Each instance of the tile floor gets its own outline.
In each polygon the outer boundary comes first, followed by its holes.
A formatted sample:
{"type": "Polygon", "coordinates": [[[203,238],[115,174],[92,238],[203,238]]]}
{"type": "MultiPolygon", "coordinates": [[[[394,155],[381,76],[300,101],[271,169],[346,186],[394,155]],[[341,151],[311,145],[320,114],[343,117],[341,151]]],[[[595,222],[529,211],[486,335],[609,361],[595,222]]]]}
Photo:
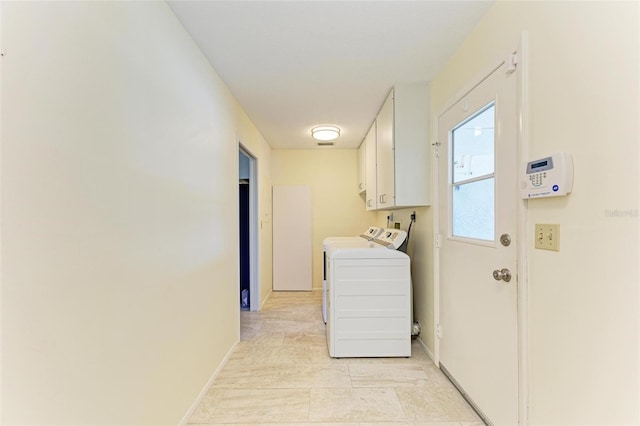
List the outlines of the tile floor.
{"type": "Polygon", "coordinates": [[[412,358],[364,358],[334,359],[329,357],[326,346],[325,329],[320,310],[321,291],[307,292],[278,292],[271,295],[260,312],[241,312],[241,340],[200,404],[189,420],[189,425],[212,424],[321,424],[363,426],[371,425],[442,426],[482,426],[482,422],[457,391],[432,362],[417,341],[412,342],[412,358]]]}

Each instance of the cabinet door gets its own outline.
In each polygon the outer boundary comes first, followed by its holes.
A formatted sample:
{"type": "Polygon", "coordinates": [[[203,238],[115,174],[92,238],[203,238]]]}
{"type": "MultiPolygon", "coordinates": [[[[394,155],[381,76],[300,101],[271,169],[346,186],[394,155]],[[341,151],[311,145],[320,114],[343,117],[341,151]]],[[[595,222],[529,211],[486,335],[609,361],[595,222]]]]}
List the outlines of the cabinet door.
{"type": "Polygon", "coordinates": [[[376,122],[374,122],[369,130],[365,139],[366,151],[365,150],[366,158],[366,165],[365,169],[366,179],[366,210],[375,210],[377,207],[376,174],[376,122]]]}
{"type": "Polygon", "coordinates": [[[358,193],[363,193],[366,189],[366,140],[363,140],[358,150],[358,193]]]}
{"type": "Polygon", "coordinates": [[[377,148],[377,209],[383,209],[395,206],[394,157],[394,91],[392,90],[386,100],[378,115],[377,120],[376,142],[377,148]]]}
{"type": "Polygon", "coordinates": [[[428,86],[424,84],[412,84],[394,86],[393,108],[394,112],[394,132],[393,137],[395,170],[394,175],[394,207],[421,206],[428,205],[430,201],[429,193],[431,172],[431,164],[429,136],[429,93],[428,86]]]}

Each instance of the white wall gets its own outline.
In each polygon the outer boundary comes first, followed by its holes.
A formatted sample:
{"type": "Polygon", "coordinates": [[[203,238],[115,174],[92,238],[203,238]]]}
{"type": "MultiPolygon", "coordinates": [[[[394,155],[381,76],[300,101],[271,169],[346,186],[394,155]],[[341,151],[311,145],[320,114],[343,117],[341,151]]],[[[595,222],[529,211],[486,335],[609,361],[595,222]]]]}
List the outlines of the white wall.
{"type": "Polygon", "coordinates": [[[272,180],[274,185],[310,185],[312,192],[312,258],[313,289],[322,289],[322,241],[329,236],[357,236],[378,221],[376,213],[366,211],[363,197],[358,196],[358,161],[357,150],[273,150],[272,155],[272,180]]]}
{"type": "MultiPolygon", "coordinates": [[[[2,287],[2,419],[3,424],[177,424],[238,338],[238,269],[237,212],[238,140],[242,140],[259,158],[261,178],[270,174],[269,148],[167,6],[159,2],[2,2],[2,115],[1,119],[2,287]]],[[[270,207],[268,195],[260,194],[262,210],[270,207]]],[[[260,241],[270,247],[268,231],[260,241]]],[[[270,269],[265,268],[260,275],[270,277],[270,269]]]]}
{"type": "Polygon", "coordinates": [[[250,160],[248,156],[241,152],[239,154],[239,179],[250,179],[250,171],[251,165],[250,160]]]}
{"type": "Polygon", "coordinates": [[[640,63],[639,2],[497,2],[432,83],[432,111],[438,111],[462,87],[493,61],[504,56],[518,42],[522,30],[528,30],[530,47],[528,62],[528,150],[532,158],[566,150],[573,154],[575,166],[574,193],[563,198],[528,201],[526,246],[528,259],[529,313],[529,421],[534,425],[635,424],[640,423],[639,318],[639,195],[638,191],[640,63]],[[560,223],[560,253],[533,249],[534,223],[560,223]]]}

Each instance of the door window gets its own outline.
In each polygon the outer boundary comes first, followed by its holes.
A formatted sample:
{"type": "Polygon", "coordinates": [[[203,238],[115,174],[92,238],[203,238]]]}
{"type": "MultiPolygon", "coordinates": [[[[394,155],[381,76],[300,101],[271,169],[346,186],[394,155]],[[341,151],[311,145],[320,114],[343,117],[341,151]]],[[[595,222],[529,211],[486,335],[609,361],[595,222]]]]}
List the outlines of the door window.
{"type": "Polygon", "coordinates": [[[494,186],[495,170],[494,165],[495,129],[495,104],[491,102],[469,118],[454,127],[450,134],[452,150],[452,168],[450,188],[451,192],[452,236],[457,237],[494,241],[495,233],[495,217],[494,186]]]}

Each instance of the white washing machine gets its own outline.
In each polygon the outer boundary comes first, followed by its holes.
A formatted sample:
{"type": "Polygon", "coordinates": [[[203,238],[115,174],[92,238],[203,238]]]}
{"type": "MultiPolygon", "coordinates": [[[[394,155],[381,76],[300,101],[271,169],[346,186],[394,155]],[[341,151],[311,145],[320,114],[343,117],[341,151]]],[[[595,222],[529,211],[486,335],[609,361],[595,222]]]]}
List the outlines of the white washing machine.
{"type": "Polygon", "coordinates": [[[358,236],[348,237],[328,237],[323,240],[323,267],[322,286],[323,284],[322,293],[322,311],[323,321],[327,323],[327,305],[326,296],[327,292],[326,271],[326,252],[329,244],[338,243],[359,243],[371,241],[383,234],[384,228],[375,227],[371,226],[363,233],[358,236]]]}
{"type": "Polygon", "coordinates": [[[327,341],[330,357],[411,357],[411,324],[410,259],[406,254],[397,250],[406,237],[406,232],[393,229],[385,231],[375,242],[365,243],[339,243],[329,244],[327,252],[327,341]]]}

